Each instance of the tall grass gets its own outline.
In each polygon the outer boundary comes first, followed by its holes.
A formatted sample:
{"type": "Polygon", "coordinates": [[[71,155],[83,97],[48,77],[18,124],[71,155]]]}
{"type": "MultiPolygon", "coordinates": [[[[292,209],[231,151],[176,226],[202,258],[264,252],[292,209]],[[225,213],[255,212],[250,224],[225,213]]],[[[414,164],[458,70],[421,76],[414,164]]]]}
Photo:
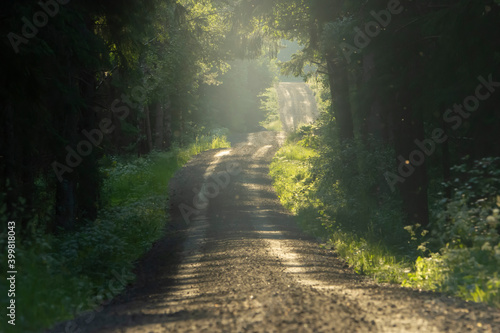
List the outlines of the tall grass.
{"type": "MultiPolygon", "coordinates": [[[[60,321],[71,319],[75,314],[84,310],[95,309],[118,294],[134,278],[132,271],[135,262],[150,248],[153,243],[164,235],[168,222],[167,209],[167,185],[174,173],[194,155],[208,149],[230,147],[225,137],[202,137],[187,148],[175,148],[168,152],[155,152],[143,158],[122,158],[108,157],[103,160],[103,173],[107,176],[103,187],[102,196],[107,206],[100,210],[98,219],[74,232],[60,235],[33,235],[32,240],[21,245],[16,248],[18,269],[16,295],[17,316],[15,330],[2,319],[0,326],[0,332],[39,332],[60,321]]],[[[5,271],[0,274],[0,284],[3,290],[7,290],[5,271]]],[[[3,309],[7,306],[6,292],[2,292],[0,302],[3,309]]],[[[6,235],[0,235],[0,247],[5,248],[6,235]]],[[[0,256],[0,262],[6,262],[6,254],[2,252],[0,256]]]]}

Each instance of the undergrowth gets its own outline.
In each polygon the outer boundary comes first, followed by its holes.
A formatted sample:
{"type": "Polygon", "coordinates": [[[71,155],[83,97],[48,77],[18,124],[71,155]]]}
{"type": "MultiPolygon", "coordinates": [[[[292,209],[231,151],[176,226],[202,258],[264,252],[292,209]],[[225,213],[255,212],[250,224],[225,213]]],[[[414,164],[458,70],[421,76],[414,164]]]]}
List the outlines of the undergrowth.
{"type": "Polygon", "coordinates": [[[369,142],[370,148],[354,141],[343,146],[322,145],[318,135],[322,129],[308,126],[291,135],[286,143],[276,154],[270,168],[270,173],[282,204],[296,215],[298,223],[308,232],[323,239],[323,246],[335,250],[357,273],[369,275],[381,282],[392,282],[415,288],[445,292],[471,301],[486,302],[495,306],[500,306],[500,281],[499,277],[500,257],[500,195],[500,158],[491,158],[464,164],[453,168],[458,178],[443,187],[452,188],[453,199],[444,199],[444,195],[432,208],[432,224],[427,230],[419,226],[404,226],[400,203],[396,197],[384,189],[378,176],[391,167],[391,151],[385,151],[375,142],[369,142]]]}
{"type": "MultiPolygon", "coordinates": [[[[108,204],[99,212],[98,218],[73,232],[56,235],[34,234],[16,248],[17,284],[15,299],[17,309],[16,328],[20,332],[35,332],[42,331],[58,322],[70,319],[84,310],[95,310],[119,294],[134,278],[132,271],[134,264],[145,252],[149,250],[154,242],[164,235],[168,221],[167,210],[167,185],[174,172],[187,162],[191,156],[208,149],[230,147],[225,137],[203,137],[187,148],[174,148],[168,152],[154,152],[147,156],[139,158],[109,156],[102,160],[102,172],[106,175],[102,193],[103,201],[108,204]]],[[[6,293],[2,292],[1,305],[4,310],[7,305],[6,293]]],[[[6,277],[2,274],[0,283],[3,290],[7,290],[6,277]]],[[[0,235],[0,246],[5,248],[6,235],[0,235]]],[[[6,253],[1,252],[0,262],[6,262],[6,253]]],[[[5,327],[1,326],[0,331],[6,331],[5,327]]],[[[2,320],[2,325],[6,325],[6,320],[2,320]]]]}

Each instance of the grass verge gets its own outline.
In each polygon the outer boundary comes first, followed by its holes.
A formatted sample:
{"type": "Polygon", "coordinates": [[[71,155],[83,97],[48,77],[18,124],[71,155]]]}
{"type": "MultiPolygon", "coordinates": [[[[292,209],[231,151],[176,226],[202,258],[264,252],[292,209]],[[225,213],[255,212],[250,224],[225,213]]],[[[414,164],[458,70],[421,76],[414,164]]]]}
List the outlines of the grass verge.
{"type": "MultiPolygon", "coordinates": [[[[150,249],[152,244],[164,235],[168,221],[167,210],[167,185],[176,170],[183,166],[192,156],[209,149],[230,147],[225,137],[203,137],[187,148],[175,148],[168,152],[155,152],[143,158],[119,158],[109,157],[103,160],[104,165],[102,171],[107,175],[103,188],[103,196],[108,205],[100,211],[97,220],[86,224],[74,232],[57,235],[33,235],[31,240],[18,245],[16,249],[16,261],[18,268],[16,284],[16,326],[12,327],[2,320],[0,328],[0,332],[9,332],[13,328],[18,332],[39,332],[61,321],[68,320],[83,311],[97,309],[120,293],[134,278],[132,271],[135,262],[150,249]]],[[[3,291],[0,302],[3,309],[7,307],[7,291],[6,276],[2,273],[0,283],[3,291]]],[[[7,237],[1,234],[0,245],[4,249],[7,237]]],[[[1,253],[0,262],[7,262],[6,253],[1,253]]]]}
{"type": "MultiPolygon", "coordinates": [[[[340,192],[338,182],[332,181],[326,190],[319,185],[321,175],[315,174],[313,164],[317,162],[327,165],[321,158],[318,147],[311,147],[307,142],[311,137],[298,136],[296,132],[276,154],[270,167],[270,174],[273,178],[274,186],[283,205],[294,213],[299,224],[306,232],[323,239],[323,246],[336,251],[357,273],[369,275],[378,281],[396,283],[409,287],[444,292],[470,301],[483,302],[500,307],[500,276],[498,268],[500,264],[500,245],[498,245],[498,226],[500,226],[500,214],[496,208],[483,208],[480,212],[467,206],[449,207],[445,216],[454,220],[446,225],[446,231],[437,231],[436,235],[422,238],[428,231],[413,227],[405,227],[406,231],[392,230],[393,235],[408,235],[396,247],[394,242],[387,242],[382,239],[389,227],[377,232],[374,226],[384,224],[388,226],[398,225],[403,229],[397,214],[391,215],[389,206],[371,216],[379,221],[366,220],[361,223],[351,220],[355,213],[346,214],[346,207],[364,207],[359,202],[351,203],[340,194],[336,203],[328,202],[332,196],[324,191],[340,192]],[[455,245],[449,243],[439,246],[432,251],[427,248],[428,241],[442,237],[448,232],[455,240],[455,245]],[[480,231],[475,237],[469,232],[460,237],[457,228],[469,230],[473,228],[480,231]],[[349,229],[348,223],[355,225],[349,229]]],[[[496,206],[500,206],[499,198],[496,206]]],[[[322,185],[326,184],[323,178],[322,185]]],[[[395,238],[389,235],[388,239],[395,238]]]]}

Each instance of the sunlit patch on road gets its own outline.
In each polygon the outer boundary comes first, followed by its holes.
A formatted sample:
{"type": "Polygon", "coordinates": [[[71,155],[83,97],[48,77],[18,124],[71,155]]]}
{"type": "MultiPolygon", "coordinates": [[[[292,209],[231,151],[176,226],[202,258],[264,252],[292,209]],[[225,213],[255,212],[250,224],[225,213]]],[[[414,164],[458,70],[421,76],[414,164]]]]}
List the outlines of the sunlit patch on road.
{"type": "Polygon", "coordinates": [[[221,151],[213,156],[217,157],[216,158],[225,156],[231,154],[231,151],[233,150],[229,149],[227,150],[225,150],[221,151]]]}

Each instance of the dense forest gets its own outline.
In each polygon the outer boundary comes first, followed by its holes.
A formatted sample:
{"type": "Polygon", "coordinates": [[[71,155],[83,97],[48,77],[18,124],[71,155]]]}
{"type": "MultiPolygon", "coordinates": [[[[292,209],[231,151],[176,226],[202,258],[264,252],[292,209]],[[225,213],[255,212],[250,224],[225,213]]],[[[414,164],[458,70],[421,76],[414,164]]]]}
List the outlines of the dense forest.
{"type": "MultiPolygon", "coordinates": [[[[275,166],[276,185],[286,206],[319,223],[308,228],[324,229],[340,238],[367,241],[414,262],[408,284],[426,279],[414,272],[432,265],[421,258],[434,258],[435,265],[445,264],[461,278],[447,280],[448,289],[466,297],[485,289],[477,299],[498,302],[500,251],[500,142],[500,0],[365,0],[223,0],[29,1],[2,1],[0,11],[2,39],[1,64],[0,199],[2,248],[7,248],[8,221],[14,221],[19,265],[26,272],[24,285],[36,278],[68,283],[43,311],[23,315],[28,329],[47,327],[82,310],[98,306],[104,300],[93,298],[110,275],[128,268],[159,237],[166,221],[164,200],[157,185],[149,187],[159,191],[154,200],[145,196],[149,185],[136,179],[156,175],[164,186],[168,176],[158,176],[157,162],[175,160],[177,168],[198,150],[225,146],[227,133],[253,132],[266,117],[261,108],[267,90],[276,82],[275,61],[284,39],[303,45],[288,61],[278,61],[283,74],[301,77],[312,85],[322,109],[319,121],[294,133],[290,143],[312,151],[298,183],[288,184],[286,166],[275,166]],[[154,203],[153,225],[141,225],[137,210],[154,203]],[[287,191],[301,194],[300,204],[286,198],[287,191]],[[152,229],[150,237],[138,241],[132,235],[152,229]],[[131,244],[141,243],[136,252],[122,255],[131,244]],[[122,233],[118,220],[126,222],[130,230],[122,233]],[[107,248],[95,247],[106,239],[107,248]],[[144,205],[132,201],[140,197],[144,205]]],[[[49,292],[31,293],[26,286],[18,302],[35,302],[48,297],[49,292]]],[[[2,250],[2,264],[11,258],[2,250]]]]}
{"type": "MultiPolygon", "coordinates": [[[[288,139],[290,143],[279,152],[271,168],[277,190],[284,205],[296,213],[303,227],[321,235],[326,227],[329,239],[328,247],[334,247],[358,272],[372,275],[381,280],[401,283],[408,286],[445,291],[473,301],[486,301],[498,305],[499,216],[500,200],[498,128],[499,124],[500,53],[498,33],[500,8],[498,1],[370,1],[360,3],[350,1],[312,1],[303,3],[308,6],[307,19],[293,22],[293,36],[307,46],[281,67],[285,72],[300,75],[307,63],[318,65],[317,73],[307,77],[317,96],[323,114],[316,124],[304,127],[288,139]]],[[[277,28],[285,31],[291,26],[282,12],[277,28]]],[[[302,6],[296,5],[295,10],[301,13],[302,6]]]]}
{"type": "Polygon", "coordinates": [[[140,157],[154,150],[165,150],[175,143],[183,145],[212,128],[225,127],[234,130],[243,130],[243,123],[258,125],[259,116],[248,110],[259,107],[256,95],[272,83],[274,76],[264,62],[244,63],[229,63],[246,57],[245,52],[261,52],[254,46],[246,46],[243,23],[227,4],[214,2],[136,1],[122,4],[77,2],[66,4],[53,1],[41,5],[27,1],[2,4],[4,38],[2,76],[2,121],[5,125],[2,132],[2,190],[5,204],[11,220],[16,220],[23,231],[35,217],[50,232],[72,229],[78,224],[94,220],[101,205],[99,163],[104,155],[136,152],[140,157]],[[230,94],[229,87],[241,88],[244,83],[247,95],[244,105],[248,112],[234,113],[229,111],[235,108],[216,96],[230,94]],[[18,212],[19,198],[30,211],[18,212]],[[55,209],[47,215],[46,208],[50,206],[55,209]],[[221,86],[222,80],[226,80],[226,86],[221,86]],[[230,119],[238,115],[243,119],[230,119]]]}

